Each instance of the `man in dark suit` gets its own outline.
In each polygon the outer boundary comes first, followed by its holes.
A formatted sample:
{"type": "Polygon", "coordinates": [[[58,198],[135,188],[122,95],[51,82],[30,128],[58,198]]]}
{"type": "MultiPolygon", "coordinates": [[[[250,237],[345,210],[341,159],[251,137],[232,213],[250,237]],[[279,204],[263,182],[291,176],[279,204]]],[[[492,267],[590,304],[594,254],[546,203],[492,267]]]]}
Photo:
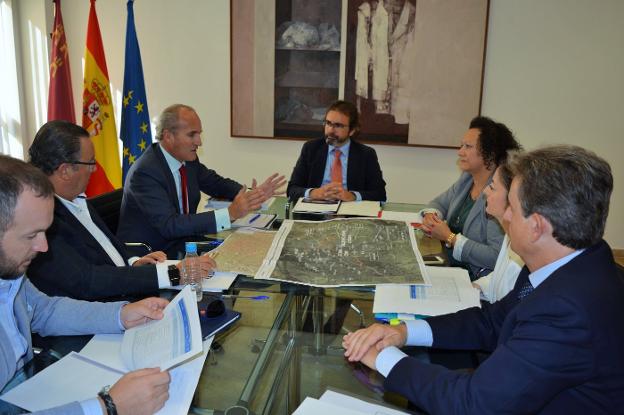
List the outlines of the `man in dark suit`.
{"type": "Polygon", "coordinates": [[[385,388],[402,394],[419,407],[431,413],[463,413],[486,414],[512,413],[573,414],[622,413],[624,403],[624,283],[614,262],[610,247],[602,238],[608,213],[613,178],[608,164],[593,153],[575,146],[558,146],[538,150],[522,155],[511,164],[515,174],[509,194],[509,206],[504,217],[509,223],[510,246],[526,263],[513,290],[499,302],[394,327],[375,325],[346,336],[343,340],[348,360],[362,362],[386,376],[385,388]],[[407,357],[397,348],[406,344],[461,349],[494,351],[473,373],[456,372],[407,357]]]}
{"type": "MultiPolygon", "coordinates": [[[[91,174],[95,169],[95,158],[94,147],[87,131],[81,127],[65,121],[50,121],[40,128],[29,150],[30,162],[45,173],[54,187],[54,220],[47,234],[50,249],[34,258],[28,272],[29,278],[42,291],[49,295],[70,297],[87,300],[108,300],[128,296],[137,297],[155,293],[161,288],[180,284],[180,265],[168,267],[164,261],[166,257],[163,252],[153,252],[141,258],[130,258],[124,246],[110,231],[103,221],[85,198],[84,193],[91,174]]],[[[205,273],[216,266],[214,261],[206,256],[200,259],[205,273]]]]}
{"type": "Polygon", "coordinates": [[[223,177],[203,165],[198,158],[197,151],[201,143],[202,123],[194,109],[186,105],[176,104],[165,109],[160,115],[156,129],[157,143],[151,145],[131,167],[125,180],[118,233],[119,238],[124,241],[138,241],[147,243],[155,249],[159,249],[174,257],[183,252],[184,241],[189,239],[196,240],[206,234],[210,234],[230,228],[231,222],[260,207],[263,202],[277,193],[277,189],[285,184],[284,177],[273,174],[257,187],[254,179],[250,190],[235,181],[223,177]],[[201,191],[213,197],[233,200],[229,207],[210,212],[196,213],[201,191]]]}
{"type": "Polygon", "coordinates": [[[386,201],[385,184],[375,150],[352,139],[359,130],[359,117],[357,109],[353,104],[345,101],[335,101],[327,111],[324,123],[324,138],[309,141],[304,144],[299,158],[293,171],[287,190],[288,198],[295,201],[301,197],[319,200],[340,200],[344,201],[365,200],[386,201]]]}

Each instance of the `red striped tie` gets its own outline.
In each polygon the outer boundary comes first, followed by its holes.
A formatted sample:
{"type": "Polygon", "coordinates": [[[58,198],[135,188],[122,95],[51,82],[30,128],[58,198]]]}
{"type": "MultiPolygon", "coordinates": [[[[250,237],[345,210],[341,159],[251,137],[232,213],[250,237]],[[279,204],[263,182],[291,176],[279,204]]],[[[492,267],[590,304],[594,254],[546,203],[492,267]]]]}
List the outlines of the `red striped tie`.
{"type": "Polygon", "coordinates": [[[187,177],[185,165],[182,165],[179,169],[180,174],[181,178],[181,192],[183,211],[184,215],[189,213],[188,203],[187,186],[187,177]]]}

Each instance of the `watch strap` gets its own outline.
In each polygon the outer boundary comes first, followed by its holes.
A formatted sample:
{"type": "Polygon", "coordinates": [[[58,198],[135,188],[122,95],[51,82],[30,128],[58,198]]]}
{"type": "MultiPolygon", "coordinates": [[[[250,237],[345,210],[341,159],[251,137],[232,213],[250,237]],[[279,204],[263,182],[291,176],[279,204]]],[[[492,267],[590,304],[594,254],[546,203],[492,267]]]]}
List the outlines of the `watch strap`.
{"type": "Polygon", "coordinates": [[[180,281],[180,271],[177,267],[176,265],[169,265],[168,268],[168,275],[170,282],[171,286],[175,286],[179,285],[180,281]]]}
{"type": "Polygon", "coordinates": [[[107,414],[108,415],[118,415],[117,410],[113,400],[109,393],[110,386],[105,386],[98,394],[98,395],[102,400],[104,402],[107,414]]]}

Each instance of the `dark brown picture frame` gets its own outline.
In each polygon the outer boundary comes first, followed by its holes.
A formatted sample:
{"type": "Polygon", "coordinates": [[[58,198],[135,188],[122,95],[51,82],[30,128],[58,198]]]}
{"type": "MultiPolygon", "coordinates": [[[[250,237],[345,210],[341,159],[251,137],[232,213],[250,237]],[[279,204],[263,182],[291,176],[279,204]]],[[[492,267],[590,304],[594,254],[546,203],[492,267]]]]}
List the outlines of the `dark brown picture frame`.
{"type": "Polygon", "coordinates": [[[323,84],[315,85],[312,77],[300,69],[308,66],[317,76],[324,65],[334,72],[337,60],[325,65],[318,56],[328,56],[337,51],[315,51],[313,47],[294,45],[292,52],[279,45],[284,20],[305,21],[314,27],[318,26],[327,10],[310,10],[316,4],[331,11],[330,17],[334,17],[336,6],[302,0],[231,0],[231,137],[279,139],[304,139],[318,137],[322,132],[322,108],[337,97],[356,103],[361,113],[361,130],[357,138],[364,142],[398,145],[455,148],[472,117],[480,114],[490,0],[324,0],[338,3],[345,14],[337,25],[336,19],[324,19],[339,27],[341,41],[338,91],[334,92],[335,82],[332,74],[320,73],[323,84]],[[283,101],[293,96],[303,102],[296,123],[278,125],[277,116],[284,117],[283,101]],[[356,72],[362,80],[366,71],[366,82],[356,81],[356,72]],[[291,76],[285,86],[284,75],[291,76]],[[298,77],[303,81],[292,83],[298,77]],[[384,82],[386,72],[388,83],[384,82]]]}

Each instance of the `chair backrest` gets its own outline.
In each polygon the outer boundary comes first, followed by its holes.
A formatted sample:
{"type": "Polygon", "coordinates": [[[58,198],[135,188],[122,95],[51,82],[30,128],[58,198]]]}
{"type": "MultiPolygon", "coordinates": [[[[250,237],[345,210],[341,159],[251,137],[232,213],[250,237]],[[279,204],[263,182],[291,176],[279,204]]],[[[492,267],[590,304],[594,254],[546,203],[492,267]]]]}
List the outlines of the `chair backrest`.
{"type": "Polygon", "coordinates": [[[123,188],[120,188],[107,193],[92,197],[88,199],[90,203],[95,209],[113,234],[116,234],[119,222],[120,210],[123,192],[123,188]]]}

